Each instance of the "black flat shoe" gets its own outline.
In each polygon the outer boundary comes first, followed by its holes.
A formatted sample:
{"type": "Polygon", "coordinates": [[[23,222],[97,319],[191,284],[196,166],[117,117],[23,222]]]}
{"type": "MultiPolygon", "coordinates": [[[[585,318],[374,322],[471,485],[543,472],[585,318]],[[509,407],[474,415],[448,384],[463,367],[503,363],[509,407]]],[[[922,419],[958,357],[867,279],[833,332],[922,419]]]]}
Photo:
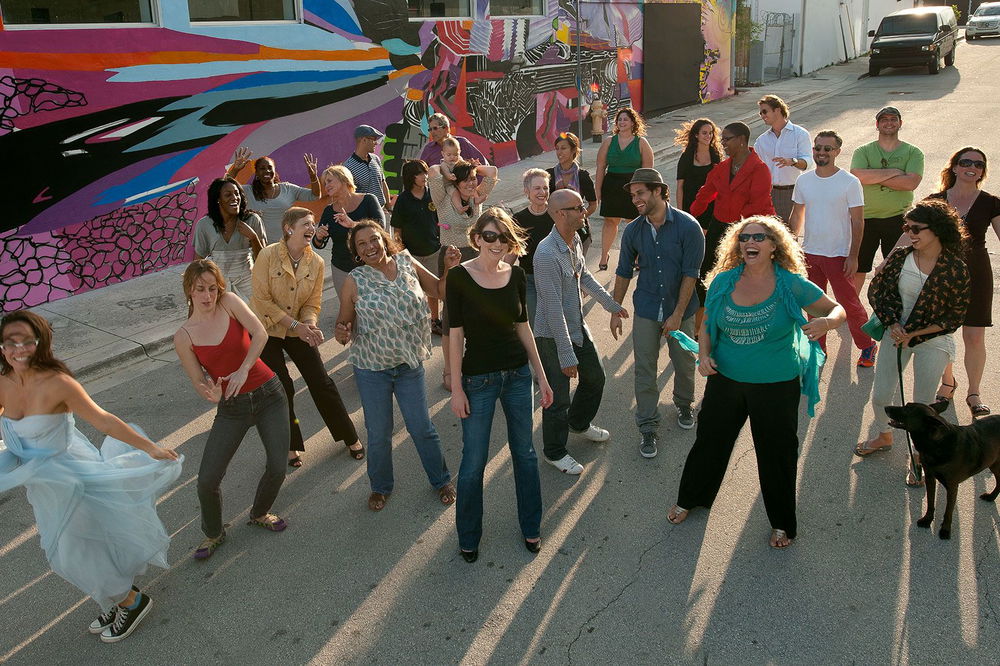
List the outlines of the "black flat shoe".
{"type": "Polygon", "coordinates": [[[532,553],[538,553],[541,548],[541,540],[535,541],[533,542],[526,539],[525,538],[524,543],[527,550],[532,553]]]}
{"type": "Polygon", "coordinates": [[[461,550],[460,549],[460,553],[463,559],[468,563],[473,563],[477,561],[478,557],[478,550],[469,551],[461,550]]]}

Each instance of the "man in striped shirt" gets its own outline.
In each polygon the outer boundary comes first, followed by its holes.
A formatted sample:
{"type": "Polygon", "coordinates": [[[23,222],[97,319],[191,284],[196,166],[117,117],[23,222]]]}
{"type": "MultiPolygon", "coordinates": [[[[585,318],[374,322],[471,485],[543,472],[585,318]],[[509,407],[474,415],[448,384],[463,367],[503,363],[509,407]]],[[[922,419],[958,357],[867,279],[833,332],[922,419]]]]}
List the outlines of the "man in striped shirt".
{"type": "Polygon", "coordinates": [[[593,342],[593,337],[583,318],[581,289],[597,300],[606,310],[626,319],[629,313],[604,289],[587,269],[577,231],[583,226],[587,207],[577,192],[561,188],[551,194],[548,201],[548,213],[554,223],[552,230],[538,245],[533,258],[534,281],[537,294],[535,340],[541,361],[554,394],[552,406],[544,409],[542,426],[544,459],[564,473],[575,475],[582,473],[584,467],[570,456],[566,448],[569,431],[579,434],[593,442],[603,442],[609,440],[610,432],[591,423],[601,403],[605,381],[605,372],[593,342]],[[570,397],[570,378],[578,378],[577,391],[570,397]]]}
{"type": "Polygon", "coordinates": [[[384,134],[369,125],[361,125],[356,128],[354,133],[356,145],[354,152],[343,162],[343,166],[349,170],[353,177],[357,193],[362,194],[370,193],[374,195],[381,206],[391,213],[392,209],[389,191],[381,165],[380,159],[374,152],[378,142],[384,138],[384,134]]]}

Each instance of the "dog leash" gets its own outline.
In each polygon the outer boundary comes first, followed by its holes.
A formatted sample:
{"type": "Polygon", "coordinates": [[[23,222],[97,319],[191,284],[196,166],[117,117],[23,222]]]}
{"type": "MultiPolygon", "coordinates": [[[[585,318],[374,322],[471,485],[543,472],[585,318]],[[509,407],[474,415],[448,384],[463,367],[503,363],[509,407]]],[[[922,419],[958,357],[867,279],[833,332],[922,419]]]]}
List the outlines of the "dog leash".
{"type": "MultiPolygon", "coordinates": [[[[915,457],[909,431],[904,429],[906,435],[908,447],[910,467],[914,477],[918,482],[922,480],[922,466],[917,466],[915,462],[915,457]]],[[[899,383],[900,400],[903,405],[905,405],[904,389],[902,369],[902,345],[896,345],[897,353],[897,367],[899,383]]]]}

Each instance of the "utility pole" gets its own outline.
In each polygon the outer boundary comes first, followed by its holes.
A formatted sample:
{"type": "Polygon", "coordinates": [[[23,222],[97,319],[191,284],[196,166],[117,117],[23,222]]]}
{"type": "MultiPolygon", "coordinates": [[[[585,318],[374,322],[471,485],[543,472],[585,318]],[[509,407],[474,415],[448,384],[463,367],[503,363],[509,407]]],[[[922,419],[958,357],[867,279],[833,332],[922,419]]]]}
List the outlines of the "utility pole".
{"type": "Polygon", "coordinates": [[[576,10],[576,76],[578,92],[578,130],[577,134],[582,148],[583,138],[583,117],[584,99],[582,79],[581,12],[581,0],[576,0],[575,4],[576,10]]]}

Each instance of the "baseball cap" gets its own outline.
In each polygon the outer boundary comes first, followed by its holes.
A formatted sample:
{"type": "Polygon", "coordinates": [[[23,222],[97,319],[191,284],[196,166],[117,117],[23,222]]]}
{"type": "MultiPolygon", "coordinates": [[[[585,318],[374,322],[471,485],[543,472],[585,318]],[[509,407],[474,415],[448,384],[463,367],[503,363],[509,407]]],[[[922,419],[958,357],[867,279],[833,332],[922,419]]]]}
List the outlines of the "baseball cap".
{"type": "Polygon", "coordinates": [[[359,139],[363,137],[373,137],[377,139],[382,139],[385,135],[369,125],[360,125],[355,129],[354,134],[355,139],[359,139]]]}
{"type": "Polygon", "coordinates": [[[899,110],[895,107],[891,106],[885,106],[877,112],[875,117],[878,121],[883,115],[894,115],[901,120],[901,114],[899,110]]]}

